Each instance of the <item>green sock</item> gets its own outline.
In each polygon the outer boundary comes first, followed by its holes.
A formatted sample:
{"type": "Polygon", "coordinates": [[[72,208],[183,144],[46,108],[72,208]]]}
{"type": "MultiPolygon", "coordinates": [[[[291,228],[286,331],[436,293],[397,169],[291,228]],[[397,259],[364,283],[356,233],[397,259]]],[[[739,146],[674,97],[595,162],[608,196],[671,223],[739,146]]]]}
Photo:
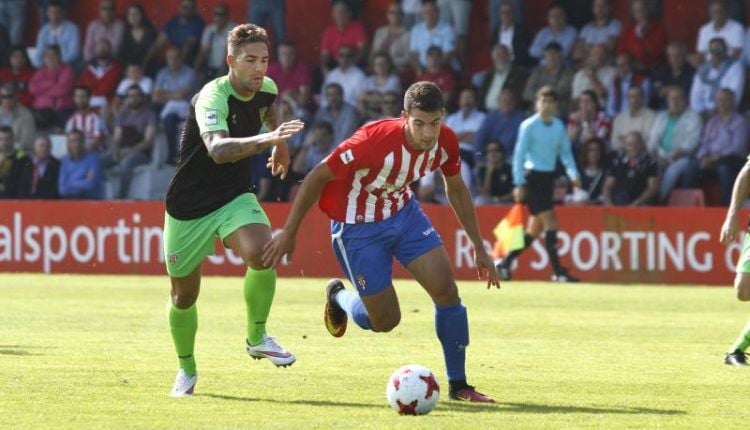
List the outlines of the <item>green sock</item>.
{"type": "Polygon", "coordinates": [[[194,346],[198,323],[197,308],[195,304],[186,309],[179,309],[171,303],[168,314],[170,330],[179,362],[179,367],[184,370],[187,375],[196,375],[196,365],[194,355],[194,346]]]}
{"type": "Polygon", "coordinates": [[[265,332],[266,321],[268,317],[275,293],[276,281],[276,274],[275,269],[257,270],[248,267],[246,274],[244,286],[244,295],[247,311],[247,339],[251,345],[256,345],[262,342],[265,332]]]}
{"type": "Polygon", "coordinates": [[[750,345],[750,322],[748,322],[744,328],[741,334],[732,346],[729,352],[733,352],[737,350],[744,352],[750,345]]]}

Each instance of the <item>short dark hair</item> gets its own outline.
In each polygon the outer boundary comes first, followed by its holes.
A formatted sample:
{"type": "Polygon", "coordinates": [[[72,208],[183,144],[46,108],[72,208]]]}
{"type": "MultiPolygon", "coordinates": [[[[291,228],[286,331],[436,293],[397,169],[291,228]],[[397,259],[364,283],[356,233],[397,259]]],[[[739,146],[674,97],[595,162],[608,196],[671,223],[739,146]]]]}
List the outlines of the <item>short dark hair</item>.
{"type": "Polygon", "coordinates": [[[333,126],[329,121],[321,120],[314,122],[313,128],[316,129],[321,129],[325,130],[330,134],[332,135],[334,133],[333,126]]]}
{"type": "Polygon", "coordinates": [[[267,33],[265,29],[254,24],[248,23],[235,26],[230,32],[227,37],[227,44],[229,52],[231,53],[242,47],[244,45],[250,43],[264,43],[268,46],[269,42],[267,33]]]}
{"type": "Polygon", "coordinates": [[[68,137],[69,136],[72,135],[76,135],[80,137],[83,140],[85,140],[85,136],[84,132],[79,129],[75,128],[67,132],[68,137]]]}
{"type": "Polygon", "coordinates": [[[581,94],[581,96],[585,95],[591,98],[595,105],[597,109],[601,108],[598,95],[595,91],[591,89],[586,89],[588,90],[584,90],[581,94]]]}
{"type": "Polygon", "coordinates": [[[600,166],[604,164],[605,156],[605,143],[601,138],[597,137],[591,137],[583,142],[580,150],[578,156],[578,162],[581,169],[587,166],[587,152],[589,148],[593,146],[598,148],[600,152],[600,161],[599,159],[600,166]]]}
{"type": "Polygon", "coordinates": [[[11,126],[0,126],[0,133],[4,133],[12,135],[14,134],[14,132],[11,126]]]}
{"type": "Polygon", "coordinates": [[[553,50],[553,51],[562,52],[563,48],[561,44],[555,41],[551,41],[544,47],[544,51],[548,51],[553,50]]]}
{"type": "Polygon", "coordinates": [[[126,90],[126,94],[128,93],[132,90],[136,90],[142,95],[144,95],[145,94],[143,90],[139,84],[133,83],[135,84],[131,84],[126,90]]]}
{"type": "Polygon", "coordinates": [[[548,85],[540,87],[536,94],[536,100],[547,98],[551,98],[555,101],[559,101],[559,96],[552,86],[548,85]]]}
{"type": "Polygon", "coordinates": [[[411,85],[407,90],[404,99],[404,109],[407,113],[415,108],[427,112],[434,112],[444,109],[444,103],[442,93],[440,89],[435,83],[427,81],[420,81],[411,85]]]}

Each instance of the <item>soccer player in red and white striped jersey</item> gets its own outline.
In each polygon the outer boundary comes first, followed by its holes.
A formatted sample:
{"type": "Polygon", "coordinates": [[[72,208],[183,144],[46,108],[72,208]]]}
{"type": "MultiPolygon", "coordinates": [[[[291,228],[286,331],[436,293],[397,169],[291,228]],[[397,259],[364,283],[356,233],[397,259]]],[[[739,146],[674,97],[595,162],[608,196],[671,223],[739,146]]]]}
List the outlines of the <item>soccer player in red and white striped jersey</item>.
{"type": "Polygon", "coordinates": [[[487,275],[489,285],[499,286],[498,276],[492,261],[484,249],[471,196],[461,177],[458,140],[452,130],[442,124],[445,116],[441,90],[432,82],[416,82],[406,91],[403,117],[379,121],[361,127],[309,173],[301,185],[284,228],[264,247],[263,264],[276,266],[284,254],[293,252],[297,232],[305,215],[318,199],[321,208],[332,220],[331,227],[332,245],[343,270],[357,291],[347,290],[339,279],[334,279],[328,284],[325,317],[326,327],[334,337],[343,336],[349,317],[361,328],[379,332],[391,331],[400,322],[400,310],[392,279],[393,257],[409,270],[431,297],[435,305],[435,332],[442,345],[452,399],[494,403],[492,398],[477,391],[467,383],[465,371],[465,352],[469,342],[467,312],[460,299],[447,252],[440,237],[412,195],[408,184],[439,168],[444,175],[448,199],[474,246],[476,268],[487,275]]]}

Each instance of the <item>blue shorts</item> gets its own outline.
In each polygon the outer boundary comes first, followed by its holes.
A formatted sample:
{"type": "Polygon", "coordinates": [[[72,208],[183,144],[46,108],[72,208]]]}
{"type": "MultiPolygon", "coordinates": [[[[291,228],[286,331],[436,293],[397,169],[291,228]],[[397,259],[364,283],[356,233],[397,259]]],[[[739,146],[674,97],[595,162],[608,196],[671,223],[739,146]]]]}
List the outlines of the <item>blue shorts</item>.
{"type": "Polygon", "coordinates": [[[345,274],[358,291],[361,296],[374,295],[391,285],[393,261],[394,256],[403,266],[407,266],[413,260],[436,247],[444,245],[441,238],[416,201],[412,200],[395,215],[381,222],[358,224],[347,224],[335,221],[331,221],[331,233],[333,249],[345,274]]]}

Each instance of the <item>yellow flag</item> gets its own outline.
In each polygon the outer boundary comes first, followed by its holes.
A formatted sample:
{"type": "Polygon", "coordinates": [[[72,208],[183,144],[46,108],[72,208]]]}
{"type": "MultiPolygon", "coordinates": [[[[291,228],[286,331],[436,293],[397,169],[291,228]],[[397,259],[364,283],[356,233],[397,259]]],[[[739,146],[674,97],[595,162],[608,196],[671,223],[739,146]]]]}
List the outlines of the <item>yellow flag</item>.
{"type": "Polygon", "coordinates": [[[523,248],[524,244],[524,204],[516,203],[505,216],[500,221],[493,230],[496,240],[493,250],[494,257],[497,258],[503,257],[512,251],[523,248]]]}

